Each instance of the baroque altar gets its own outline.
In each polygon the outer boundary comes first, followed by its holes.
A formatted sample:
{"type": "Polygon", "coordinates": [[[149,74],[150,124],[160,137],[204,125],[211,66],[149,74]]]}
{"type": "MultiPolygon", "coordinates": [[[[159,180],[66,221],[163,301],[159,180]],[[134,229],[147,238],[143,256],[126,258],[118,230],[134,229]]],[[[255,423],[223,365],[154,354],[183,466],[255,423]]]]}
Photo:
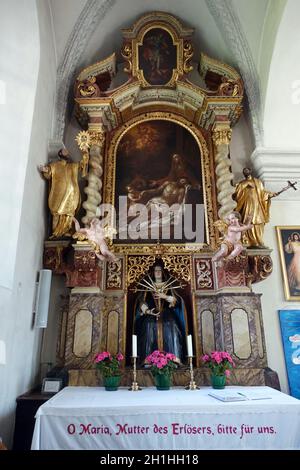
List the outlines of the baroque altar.
{"type": "MultiPolygon", "coordinates": [[[[66,278],[66,286],[71,289],[68,301],[62,306],[57,354],[58,365],[69,370],[69,385],[96,385],[96,379],[93,358],[97,352],[107,350],[114,354],[121,350],[126,357],[123,384],[130,385],[131,336],[135,331],[135,308],[140,282],[150,274],[157,262],[177,289],[185,310],[184,332],[193,336],[195,356],[195,377],[198,384],[208,384],[208,370],[200,365],[200,356],[213,350],[227,350],[232,356],[237,366],[231,382],[243,385],[277,385],[277,374],[268,370],[260,297],[252,291],[252,285],[265,279],[273,272],[269,248],[246,249],[237,257],[215,264],[212,259],[220,241],[220,234],[215,224],[216,220],[226,216],[236,208],[229,150],[232,130],[241,115],[244,90],[243,82],[238,72],[231,67],[202,53],[198,65],[193,57],[193,29],[184,27],[177,18],[162,12],[154,12],[142,16],[132,27],[124,30],[121,53],[128,78],[124,83],[118,84],[117,54],[112,55],[82,70],[76,78],[74,93],[77,119],[82,128],[76,138],[86,173],[86,183],[82,197],[83,223],[87,226],[93,218],[105,218],[116,234],[107,241],[110,250],[117,258],[113,261],[100,261],[89,242],[73,239],[69,234],[59,237],[51,237],[45,242],[44,267],[66,278]],[[164,237],[162,225],[156,226],[154,237],[147,217],[153,208],[176,204],[178,212],[171,212],[171,230],[164,237]],[[181,216],[184,204],[189,204],[191,233],[177,233],[176,217],[181,216]],[[142,222],[135,210],[138,204],[146,206],[146,217],[142,222]],[[130,237],[129,228],[134,228],[139,237],[130,237]]],[[[186,385],[190,375],[184,361],[175,374],[174,385],[186,385]]],[[[152,385],[151,374],[140,365],[137,378],[141,385],[152,385]]],[[[162,213],[159,218],[162,223],[166,214],[162,213]]]]}

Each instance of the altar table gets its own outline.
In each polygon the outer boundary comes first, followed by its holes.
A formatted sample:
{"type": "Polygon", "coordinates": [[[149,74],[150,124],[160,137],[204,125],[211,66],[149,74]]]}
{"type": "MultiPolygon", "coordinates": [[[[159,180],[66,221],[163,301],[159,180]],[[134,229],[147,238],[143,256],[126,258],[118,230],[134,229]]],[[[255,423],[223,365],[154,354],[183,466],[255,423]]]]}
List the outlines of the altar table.
{"type": "Polygon", "coordinates": [[[154,450],[243,449],[300,449],[300,401],[269,387],[234,387],[225,388],[244,393],[257,390],[272,398],[268,399],[224,403],[208,395],[212,390],[209,386],[193,391],[176,388],[166,391],[158,391],[153,388],[147,388],[137,392],[132,392],[122,388],[114,392],[109,392],[100,387],[66,387],[39,408],[36,415],[36,421],[32,444],[32,450],[84,449],[89,450],[95,449],[108,450],[154,450]]]}

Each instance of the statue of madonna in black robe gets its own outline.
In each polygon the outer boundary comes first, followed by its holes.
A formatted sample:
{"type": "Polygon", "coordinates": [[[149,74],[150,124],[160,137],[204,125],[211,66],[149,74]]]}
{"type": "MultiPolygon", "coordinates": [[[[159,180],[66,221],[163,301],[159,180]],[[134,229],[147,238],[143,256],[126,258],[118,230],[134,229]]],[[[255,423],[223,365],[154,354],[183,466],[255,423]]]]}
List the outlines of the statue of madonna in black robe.
{"type": "Polygon", "coordinates": [[[146,289],[138,294],[135,304],[135,311],[134,332],[137,336],[137,351],[140,363],[143,363],[147,355],[158,349],[167,352],[173,353],[177,358],[179,363],[184,363],[186,356],[186,317],[184,301],[170,285],[170,288],[165,288],[165,284],[162,280],[163,271],[161,266],[157,265],[154,268],[153,288],[146,289]]]}

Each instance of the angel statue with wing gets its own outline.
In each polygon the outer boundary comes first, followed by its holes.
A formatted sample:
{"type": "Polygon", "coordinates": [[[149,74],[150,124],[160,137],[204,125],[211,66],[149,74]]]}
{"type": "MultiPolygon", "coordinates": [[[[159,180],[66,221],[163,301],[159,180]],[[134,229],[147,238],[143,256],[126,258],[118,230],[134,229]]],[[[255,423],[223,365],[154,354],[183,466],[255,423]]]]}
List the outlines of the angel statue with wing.
{"type": "Polygon", "coordinates": [[[212,258],[212,262],[217,262],[219,259],[227,257],[232,258],[239,255],[244,249],[244,247],[241,242],[241,234],[246,231],[252,228],[253,226],[251,222],[252,218],[251,214],[245,224],[240,224],[241,217],[238,212],[232,212],[223,220],[217,220],[214,224],[223,235],[223,239],[221,241],[221,245],[219,249],[212,258]]]}
{"type": "Polygon", "coordinates": [[[76,231],[73,235],[73,239],[77,239],[80,241],[87,241],[91,244],[96,255],[99,260],[104,261],[116,261],[117,258],[115,256],[109,249],[105,240],[105,238],[111,238],[113,233],[116,233],[116,231],[110,227],[102,227],[101,221],[95,217],[90,221],[90,226],[87,228],[81,228],[79,223],[77,219],[73,217],[74,222],[76,231]]]}

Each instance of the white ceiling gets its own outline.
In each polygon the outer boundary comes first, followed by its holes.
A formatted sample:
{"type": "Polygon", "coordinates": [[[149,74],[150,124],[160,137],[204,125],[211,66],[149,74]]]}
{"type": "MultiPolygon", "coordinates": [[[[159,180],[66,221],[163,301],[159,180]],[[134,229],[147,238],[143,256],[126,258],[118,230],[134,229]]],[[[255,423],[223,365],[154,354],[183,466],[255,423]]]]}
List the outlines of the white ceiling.
{"type": "MultiPolygon", "coordinates": [[[[195,28],[194,43],[196,56],[201,51],[233,65],[235,61],[230,49],[226,44],[207,6],[206,0],[117,0],[106,15],[105,20],[96,28],[82,57],[79,66],[85,66],[103,58],[120,49],[122,42],[121,28],[130,27],[138,17],[147,12],[156,10],[168,12],[178,17],[186,25],[195,28]]],[[[254,62],[257,63],[259,54],[265,16],[269,0],[231,0],[241,22],[253,56],[254,62]]],[[[52,12],[58,62],[61,62],[68,39],[85,5],[89,0],[49,0],[52,12]]],[[[214,0],[214,2],[224,2],[224,0],[214,0]]]]}

